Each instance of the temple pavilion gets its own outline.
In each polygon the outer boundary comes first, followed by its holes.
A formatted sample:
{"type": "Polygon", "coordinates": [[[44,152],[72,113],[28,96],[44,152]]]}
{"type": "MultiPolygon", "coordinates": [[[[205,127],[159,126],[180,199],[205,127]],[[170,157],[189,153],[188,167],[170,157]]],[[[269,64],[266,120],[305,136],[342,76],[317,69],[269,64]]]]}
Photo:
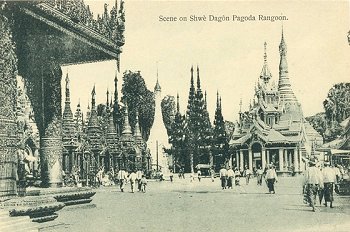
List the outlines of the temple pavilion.
{"type": "MultiPolygon", "coordinates": [[[[233,152],[231,164],[240,169],[247,167],[251,170],[260,166],[264,169],[268,163],[276,166],[277,173],[285,175],[302,172],[305,167],[302,159],[310,155],[312,143],[322,144],[323,139],[304,118],[301,106],[296,97],[292,89],[288,74],[287,53],[287,48],[282,30],[281,42],[279,46],[280,60],[278,85],[275,84],[268,66],[266,49],[267,43],[264,44],[264,61],[262,69],[255,88],[255,93],[253,103],[249,105],[249,110],[243,113],[240,107],[239,119],[236,125],[230,141],[230,146],[233,152]]],[[[243,104],[241,100],[240,106],[243,104]]]]}

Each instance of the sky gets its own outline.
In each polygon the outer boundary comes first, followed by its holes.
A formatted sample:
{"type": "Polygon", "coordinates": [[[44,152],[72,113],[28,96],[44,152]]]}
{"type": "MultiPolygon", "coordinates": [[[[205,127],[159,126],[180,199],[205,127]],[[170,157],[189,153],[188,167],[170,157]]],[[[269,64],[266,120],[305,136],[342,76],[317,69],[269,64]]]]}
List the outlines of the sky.
{"type": "MultiPolygon", "coordinates": [[[[125,6],[126,20],[125,43],[121,57],[121,69],[119,75],[119,97],[121,96],[122,74],[125,70],[140,71],[149,89],[153,90],[157,76],[157,66],[159,82],[162,88],[162,95],[180,96],[180,106],[182,114],[186,111],[190,81],[190,68],[199,66],[202,89],[208,92],[208,111],[213,122],[216,102],[216,92],[218,91],[222,98],[223,115],[225,120],[235,121],[238,117],[240,99],[242,98],[242,109],[246,110],[254,94],[254,86],[259,77],[263,64],[264,44],[266,40],[268,65],[273,79],[278,84],[279,48],[281,36],[282,23],[288,51],[287,55],[290,81],[295,94],[302,106],[305,117],[323,111],[322,103],[333,84],[350,80],[350,47],[347,40],[350,23],[349,1],[314,1],[310,2],[292,1],[245,1],[126,1],[125,6]],[[233,15],[242,16],[255,16],[257,20],[258,15],[285,16],[289,20],[281,21],[248,21],[244,22],[232,21],[233,15]],[[205,16],[229,16],[231,20],[223,22],[206,21],[189,22],[190,15],[205,16]],[[187,17],[188,22],[159,22],[159,16],[174,17],[187,17]]],[[[106,99],[106,90],[114,91],[115,60],[96,63],[62,66],[63,75],[69,74],[71,85],[71,105],[74,113],[79,99],[84,113],[91,98],[91,90],[95,83],[97,103],[104,103],[106,99]]],[[[110,10],[115,1],[85,1],[95,13],[103,13],[103,3],[107,2],[110,10]]],[[[64,88],[64,77],[62,83],[64,88]]]]}

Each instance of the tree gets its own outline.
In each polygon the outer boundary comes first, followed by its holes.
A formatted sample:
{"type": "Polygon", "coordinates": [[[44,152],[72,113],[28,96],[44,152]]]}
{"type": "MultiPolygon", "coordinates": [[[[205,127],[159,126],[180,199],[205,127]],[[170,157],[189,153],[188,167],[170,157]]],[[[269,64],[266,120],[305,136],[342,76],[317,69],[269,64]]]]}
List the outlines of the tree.
{"type": "Polygon", "coordinates": [[[175,100],[173,96],[168,95],[164,97],[161,102],[161,106],[163,122],[166,128],[168,136],[172,135],[171,134],[171,126],[174,121],[175,116],[176,112],[175,107],[175,100]]]}
{"type": "Polygon", "coordinates": [[[180,112],[179,100],[179,96],[177,94],[177,108],[173,123],[171,125],[171,130],[170,128],[171,133],[169,137],[169,142],[172,146],[172,149],[169,150],[168,153],[173,155],[174,160],[178,167],[183,167],[187,163],[189,163],[189,158],[186,154],[186,150],[185,148],[186,146],[184,138],[185,130],[185,118],[180,112]]]}
{"type": "Polygon", "coordinates": [[[196,129],[196,123],[197,116],[195,110],[195,98],[196,98],[195,94],[195,90],[193,76],[193,67],[191,67],[191,82],[190,86],[188,102],[186,114],[185,129],[184,129],[186,149],[189,155],[189,159],[188,159],[190,163],[186,164],[185,165],[185,170],[193,172],[194,160],[194,154],[193,154],[196,147],[196,135],[195,137],[196,129]]]}
{"type": "Polygon", "coordinates": [[[216,158],[215,159],[215,165],[216,169],[220,169],[220,166],[224,164],[228,159],[228,150],[229,152],[228,140],[225,126],[225,122],[223,118],[222,111],[221,103],[221,99],[217,93],[217,103],[216,107],[214,123],[213,138],[213,152],[216,158]]]}
{"type": "Polygon", "coordinates": [[[153,92],[147,89],[145,82],[141,75],[139,71],[138,72],[126,71],[125,73],[124,71],[122,90],[123,95],[122,100],[123,102],[128,104],[130,124],[133,129],[136,123],[136,110],[139,114],[139,122],[143,138],[147,141],[149,136],[150,130],[152,126],[154,121],[155,109],[155,105],[154,96],[153,92]]]}
{"type": "Polygon", "coordinates": [[[187,109],[186,116],[185,140],[188,153],[190,157],[190,171],[193,172],[194,165],[201,163],[208,163],[209,161],[208,146],[210,145],[211,135],[211,127],[209,118],[205,102],[201,88],[199,73],[199,69],[197,66],[197,91],[195,90],[193,78],[193,66],[191,69],[191,84],[190,89],[187,109]]]}
{"type": "Polygon", "coordinates": [[[324,137],[327,127],[327,123],[325,113],[323,112],[321,112],[316,114],[312,116],[310,116],[305,118],[313,127],[318,133],[324,137]]]}
{"type": "Polygon", "coordinates": [[[332,122],[336,121],[336,122],[340,123],[348,117],[350,116],[350,83],[338,83],[333,86],[329,91],[327,97],[323,103],[325,111],[326,118],[328,122],[332,122]]]}
{"type": "Polygon", "coordinates": [[[327,97],[324,101],[323,104],[325,112],[318,113],[315,115],[306,118],[316,131],[320,133],[323,137],[325,141],[330,141],[336,138],[341,135],[342,131],[342,127],[340,125],[341,122],[350,116],[350,83],[338,83],[333,86],[328,92],[327,97]]]}

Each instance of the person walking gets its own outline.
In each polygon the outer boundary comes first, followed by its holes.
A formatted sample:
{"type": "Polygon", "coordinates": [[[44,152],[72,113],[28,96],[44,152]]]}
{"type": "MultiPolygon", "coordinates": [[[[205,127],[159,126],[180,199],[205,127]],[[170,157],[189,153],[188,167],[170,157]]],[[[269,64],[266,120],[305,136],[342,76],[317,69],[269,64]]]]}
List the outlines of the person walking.
{"type": "Polygon", "coordinates": [[[238,186],[240,185],[240,177],[241,173],[238,169],[236,166],[234,174],[235,180],[235,185],[238,186]]]}
{"type": "Polygon", "coordinates": [[[119,182],[119,185],[121,192],[124,192],[125,183],[126,179],[126,173],[124,169],[125,168],[121,168],[118,173],[117,177],[119,182]]]}
{"type": "Polygon", "coordinates": [[[129,179],[131,188],[131,192],[134,193],[134,190],[137,177],[136,173],[133,171],[132,170],[129,176],[129,179]]]}
{"type": "Polygon", "coordinates": [[[197,177],[200,183],[201,179],[201,172],[199,168],[197,172],[197,177]]]}
{"type": "Polygon", "coordinates": [[[220,175],[221,185],[222,189],[226,189],[227,179],[227,171],[225,167],[223,165],[222,168],[221,168],[219,173],[220,175]]]}
{"type": "Polygon", "coordinates": [[[323,191],[325,203],[324,205],[327,207],[327,202],[330,202],[330,208],[333,208],[333,204],[332,204],[334,200],[333,195],[334,184],[336,180],[336,174],[334,170],[330,167],[328,162],[325,162],[324,165],[325,166],[322,171],[324,187],[323,191]]]}
{"type": "Polygon", "coordinates": [[[172,183],[173,181],[173,170],[170,170],[170,176],[169,174],[170,180],[172,183]]]}
{"type": "Polygon", "coordinates": [[[245,167],[244,174],[246,181],[246,185],[250,184],[249,183],[250,178],[252,174],[252,172],[246,165],[245,167]]]}
{"type": "Polygon", "coordinates": [[[323,176],[320,170],[316,166],[316,161],[313,157],[309,162],[309,166],[307,170],[305,172],[304,184],[306,187],[307,200],[313,211],[315,212],[316,197],[319,189],[324,187],[323,184],[323,176]]]}
{"type": "Polygon", "coordinates": [[[141,181],[141,191],[144,193],[146,193],[147,180],[145,176],[146,175],[143,175],[141,181]]]}
{"type": "Polygon", "coordinates": [[[262,170],[261,166],[259,166],[256,172],[257,176],[257,185],[262,185],[262,179],[264,171],[262,170]]]}
{"type": "Polygon", "coordinates": [[[211,181],[214,182],[215,174],[215,172],[213,168],[210,169],[211,181]]]}
{"type": "Polygon", "coordinates": [[[141,169],[137,169],[139,170],[136,172],[136,179],[138,187],[138,191],[141,191],[141,180],[143,175],[143,171],[142,173],[141,169]]]}
{"type": "Polygon", "coordinates": [[[267,170],[266,177],[267,184],[269,191],[270,194],[275,194],[274,184],[278,181],[277,179],[277,175],[273,165],[269,165],[269,169],[267,170]]]}
{"type": "Polygon", "coordinates": [[[232,189],[234,175],[234,171],[232,170],[231,166],[230,166],[227,172],[227,187],[230,189],[232,189]]]}

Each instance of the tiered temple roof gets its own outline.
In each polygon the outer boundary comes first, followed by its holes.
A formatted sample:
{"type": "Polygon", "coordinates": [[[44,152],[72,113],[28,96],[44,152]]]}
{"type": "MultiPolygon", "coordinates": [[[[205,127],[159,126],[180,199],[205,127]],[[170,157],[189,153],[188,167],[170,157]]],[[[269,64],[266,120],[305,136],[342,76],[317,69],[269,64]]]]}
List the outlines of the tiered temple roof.
{"type": "Polygon", "coordinates": [[[232,136],[231,145],[236,146],[242,145],[248,140],[254,136],[268,144],[301,144],[306,139],[314,140],[315,139],[322,142],[322,138],[304,119],[301,107],[293,92],[288,75],[288,68],[286,56],[287,48],[284,38],[283,31],[281,41],[279,46],[280,52],[279,81],[278,88],[271,79],[272,76],[267,64],[266,43],[264,45],[264,61],[262,70],[257,84],[255,88],[255,99],[247,112],[240,112],[240,119],[232,136]]]}
{"type": "Polygon", "coordinates": [[[91,107],[91,111],[88,124],[87,131],[87,135],[89,142],[92,151],[99,152],[102,150],[102,140],[101,142],[102,133],[98,120],[96,108],[95,96],[96,96],[95,86],[94,86],[91,94],[92,96],[91,107]]]}
{"type": "Polygon", "coordinates": [[[73,117],[73,115],[70,104],[70,88],[69,83],[70,83],[68,74],[67,72],[65,83],[66,81],[65,92],[65,105],[63,113],[62,129],[63,131],[63,143],[64,145],[68,144],[75,145],[70,143],[76,143],[76,132],[75,123],[73,117]]]}

